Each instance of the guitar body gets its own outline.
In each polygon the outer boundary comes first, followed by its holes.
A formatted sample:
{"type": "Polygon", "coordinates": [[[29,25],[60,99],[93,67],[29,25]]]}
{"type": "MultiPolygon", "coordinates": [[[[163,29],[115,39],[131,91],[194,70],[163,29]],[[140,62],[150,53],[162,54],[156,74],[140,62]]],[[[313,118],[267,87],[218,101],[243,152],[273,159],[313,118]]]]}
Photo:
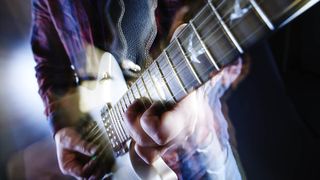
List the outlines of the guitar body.
{"type": "MultiPolygon", "coordinates": [[[[104,124],[101,120],[100,110],[102,106],[106,104],[106,102],[112,106],[124,95],[127,90],[127,86],[120,67],[118,63],[112,54],[106,52],[102,55],[99,67],[98,81],[90,81],[84,82],[80,88],[80,108],[82,112],[89,113],[94,119],[100,127],[100,129],[105,130],[104,124]]],[[[137,179],[148,179],[152,180],[163,179],[177,179],[174,173],[164,162],[161,158],[156,161],[153,166],[146,164],[135,152],[133,142],[132,144],[130,139],[127,143],[129,146],[129,152],[123,155],[116,158],[116,162],[114,167],[113,178],[116,179],[128,179],[129,176],[131,180],[137,179]]]]}

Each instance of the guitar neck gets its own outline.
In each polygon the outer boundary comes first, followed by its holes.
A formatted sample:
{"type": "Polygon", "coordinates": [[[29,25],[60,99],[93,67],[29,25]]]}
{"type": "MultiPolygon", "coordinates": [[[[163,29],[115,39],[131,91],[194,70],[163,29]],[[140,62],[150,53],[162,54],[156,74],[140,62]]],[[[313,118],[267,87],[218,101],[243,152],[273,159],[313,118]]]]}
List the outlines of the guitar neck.
{"type": "Polygon", "coordinates": [[[123,123],[124,113],[133,101],[141,97],[145,97],[162,102],[176,102],[180,100],[193,90],[209,80],[209,74],[212,72],[218,72],[225,66],[232,62],[249,48],[261,39],[269,34],[273,31],[285,25],[310,7],[317,3],[319,0],[248,0],[237,1],[229,0],[213,0],[208,2],[180,33],[175,38],[156,60],[149,66],[123,96],[113,107],[107,105],[102,111],[102,117],[111,143],[117,155],[125,154],[125,142],[131,138],[123,123]]]}

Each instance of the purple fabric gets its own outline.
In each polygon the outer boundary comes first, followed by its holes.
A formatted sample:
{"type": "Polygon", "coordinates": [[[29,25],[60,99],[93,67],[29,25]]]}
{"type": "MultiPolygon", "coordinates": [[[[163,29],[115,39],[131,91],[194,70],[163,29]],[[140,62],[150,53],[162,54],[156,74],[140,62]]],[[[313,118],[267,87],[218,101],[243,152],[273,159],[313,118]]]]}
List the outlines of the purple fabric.
{"type": "MultiPolygon", "coordinates": [[[[101,13],[97,7],[103,6],[104,2],[108,4],[109,0],[101,0],[91,1],[83,0],[79,1],[63,0],[49,1],[51,0],[33,0],[33,26],[31,42],[35,60],[37,64],[35,68],[39,87],[39,93],[43,100],[45,107],[45,113],[49,118],[54,133],[59,129],[68,125],[68,123],[57,111],[58,106],[57,102],[61,96],[72,89],[77,86],[76,74],[81,77],[84,70],[77,67],[83,67],[78,63],[83,63],[78,60],[85,56],[84,44],[93,44],[106,51],[109,51],[113,40],[110,29],[104,20],[101,13]],[[76,67],[75,70],[70,66],[76,67]]],[[[167,0],[165,1],[159,1],[159,7],[156,13],[159,36],[165,35],[169,30],[169,25],[172,20],[172,16],[167,16],[167,13],[173,15],[182,3],[178,0],[167,0]]]]}

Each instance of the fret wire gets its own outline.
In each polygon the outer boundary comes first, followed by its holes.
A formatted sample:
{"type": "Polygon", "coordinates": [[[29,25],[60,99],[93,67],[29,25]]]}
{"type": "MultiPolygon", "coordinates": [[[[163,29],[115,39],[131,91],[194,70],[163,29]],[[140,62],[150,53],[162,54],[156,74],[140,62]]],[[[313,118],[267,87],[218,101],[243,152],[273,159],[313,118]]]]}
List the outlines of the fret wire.
{"type": "Polygon", "coordinates": [[[125,112],[127,111],[127,107],[124,105],[124,101],[125,100],[121,99],[120,103],[124,113],[125,112]]]}
{"type": "Polygon", "coordinates": [[[128,107],[127,102],[125,100],[125,96],[124,96],[120,99],[123,100],[124,103],[126,107],[128,107]]]}
{"type": "Polygon", "coordinates": [[[127,92],[125,95],[125,97],[127,100],[129,104],[129,106],[133,103],[131,102],[129,97],[127,92]]]}
{"type": "Polygon", "coordinates": [[[143,89],[143,85],[141,85],[141,75],[137,80],[136,82],[138,91],[140,92],[141,97],[145,97],[146,96],[145,93],[146,93],[144,87],[143,89]]]}
{"type": "Polygon", "coordinates": [[[126,107],[129,107],[130,106],[130,102],[128,100],[126,96],[124,96],[123,99],[126,105],[126,107]]]}
{"type": "Polygon", "coordinates": [[[113,124],[118,134],[120,142],[119,140],[120,145],[121,143],[122,142],[124,141],[123,133],[122,135],[119,125],[120,126],[118,122],[118,118],[119,119],[117,112],[116,114],[116,106],[114,106],[111,111],[112,111],[113,114],[115,118],[114,124],[113,124]]]}
{"type": "Polygon", "coordinates": [[[162,77],[161,76],[162,79],[165,83],[166,87],[169,91],[174,102],[175,102],[176,104],[177,100],[168,84],[168,83],[161,69],[160,70],[160,65],[158,61],[159,60],[155,61],[156,63],[156,67],[159,72],[160,73],[162,77]]]}
{"type": "Polygon", "coordinates": [[[251,4],[257,13],[263,21],[268,27],[272,32],[275,28],[273,24],[266,14],[264,12],[256,2],[255,0],[249,0],[251,4]]]}
{"type": "Polygon", "coordinates": [[[224,30],[225,31],[232,42],[236,47],[241,54],[243,54],[243,52],[244,52],[242,48],[238,42],[233,34],[227,26],[220,15],[217,10],[211,2],[211,0],[208,1],[209,5],[219,21],[222,26],[224,30]]]}
{"type": "Polygon", "coordinates": [[[213,64],[215,67],[217,71],[221,71],[220,70],[219,66],[218,66],[210,52],[203,41],[202,40],[199,34],[192,21],[190,21],[190,24],[197,37],[200,42],[200,43],[206,52],[206,53],[208,56],[210,60],[213,64]]]}
{"type": "Polygon", "coordinates": [[[135,98],[135,99],[139,99],[141,97],[137,89],[136,83],[132,84],[131,88],[132,86],[132,91],[135,98]]]}
{"type": "Polygon", "coordinates": [[[135,83],[136,89],[141,99],[142,96],[143,98],[143,96],[138,86],[138,83],[137,85],[139,78],[135,83]]]}
{"type": "Polygon", "coordinates": [[[176,36],[175,38],[176,43],[177,41],[178,46],[184,57],[184,59],[187,64],[187,65],[190,69],[194,77],[195,77],[199,84],[202,84],[202,82],[199,77],[194,68],[192,64],[191,66],[190,60],[186,55],[186,54],[180,43],[180,42],[176,36]]]}
{"type": "Polygon", "coordinates": [[[173,72],[176,78],[179,85],[185,94],[187,94],[187,92],[180,78],[177,73],[175,68],[173,66],[172,62],[171,62],[167,52],[165,49],[163,52],[165,56],[165,58],[169,64],[169,65],[173,72]]]}
{"type": "Polygon", "coordinates": [[[122,100],[127,110],[128,106],[125,101],[124,97],[120,100],[122,100]]]}
{"type": "Polygon", "coordinates": [[[152,104],[153,101],[147,87],[146,86],[144,79],[143,75],[144,77],[144,72],[142,76],[141,75],[141,80],[144,87],[148,96],[149,96],[149,100],[151,101],[152,104]]]}
{"type": "Polygon", "coordinates": [[[132,88],[130,88],[131,93],[134,100],[138,99],[136,98],[132,88]]]}
{"type": "Polygon", "coordinates": [[[120,100],[117,104],[119,115],[121,116],[122,122],[120,119],[121,127],[123,129],[121,129],[124,133],[126,139],[128,139],[130,137],[127,133],[126,128],[125,130],[124,120],[123,111],[121,111],[122,107],[120,109],[119,105],[120,107],[119,102],[121,105],[121,101],[120,100]]]}
{"type": "MultiPolygon", "coordinates": [[[[170,100],[174,101],[175,102],[176,102],[170,89],[164,77],[163,76],[162,72],[159,69],[158,62],[156,61],[149,67],[151,67],[150,69],[152,72],[153,73],[160,76],[160,80],[154,79],[156,77],[151,76],[151,78],[153,82],[159,81],[163,82],[161,84],[161,90],[166,91],[165,95],[163,96],[167,96],[169,92],[170,95],[169,96],[170,100]]],[[[159,91],[160,95],[161,93],[160,89],[159,88],[158,90],[159,86],[156,86],[158,91],[159,91]]],[[[164,102],[166,99],[166,97],[164,97],[164,102]]]]}
{"type": "Polygon", "coordinates": [[[128,100],[129,98],[130,106],[134,101],[131,97],[131,93],[130,95],[131,91],[132,90],[128,89],[127,94],[128,100]]]}
{"type": "Polygon", "coordinates": [[[151,78],[149,78],[152,84],[151,86],[155,87],[154,90],[155,88],[154,92],[155,90],[155,95],[156,93],[158,98],[159,96],[160,103],[164,105],[164,102],[162,101],[166,100],[162,97],[161,96],[157,85],[154,81],[150,73],[150,69],[146,70],[146,72],[149,76],[151,78]]]}
{"type": "Polygon", "coordinates": [[[150,82],[151,80],[148,72],[147,70],[143,73],[142,78],[143,80],[146,88],[149,93],[150,98],[155,100],[154,97],[155,94],[153,89],[151,89],[155,87],[149,85],[151,84],[150,82]]]}

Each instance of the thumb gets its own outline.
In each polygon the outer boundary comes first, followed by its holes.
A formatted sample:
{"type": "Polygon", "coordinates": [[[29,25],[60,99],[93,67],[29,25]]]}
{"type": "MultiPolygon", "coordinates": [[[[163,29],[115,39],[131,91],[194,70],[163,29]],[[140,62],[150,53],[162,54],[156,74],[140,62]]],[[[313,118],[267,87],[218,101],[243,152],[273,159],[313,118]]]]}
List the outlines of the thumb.
{"type": "Polygon", "coordinates": [[[73,150],[88,156],[92,156],[96,154],[97,150],[97,146],[93,144],[86,141],[80,139],[79,141],[75,141],[73,145],[72,143],[71,146],[65,148],[72,150],[73,150]]]}
{"type": "Polygon", "coordinates": [[[60,144],[62,148],[73,151],[75,151],[88,156],[93,156],[97,151],[97,146],[82,139],[80,134],[75,130],[72,128],[65,128],[57,132],[56,137],[55,135],[56,143],[60,144]]]}

